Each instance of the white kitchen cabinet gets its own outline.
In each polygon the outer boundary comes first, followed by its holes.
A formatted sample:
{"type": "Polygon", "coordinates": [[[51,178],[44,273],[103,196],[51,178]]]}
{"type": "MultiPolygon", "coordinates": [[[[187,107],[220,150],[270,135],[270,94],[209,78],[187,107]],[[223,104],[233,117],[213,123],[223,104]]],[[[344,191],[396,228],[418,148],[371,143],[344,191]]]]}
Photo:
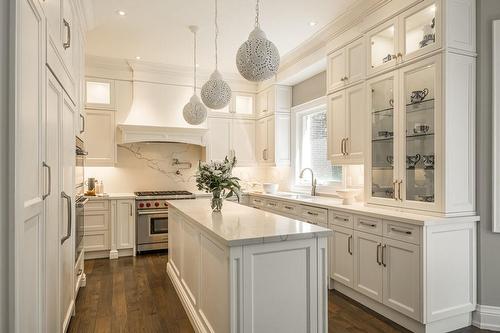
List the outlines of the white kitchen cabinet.
{"type": "Polygon", "coordinates": [[[222,161],[227,156],[229,157],[236,156],[238,166],[250,166],[255,164],[255,121],[250,119],[228,118],[209,117],[208,120],[208,126],[209,132],[207,146],[207,154],[206,159],[209,161],[222,161]]]}
{"type": "Polygon", "coordinates": [[[421,274],[420,269],[420,247],[416,245],[395,240],[388,238],[384,238],[384,244],[381,249],[382,253],[383,277],[383,303],[388,306],[416,320],[420,320],[421,312],[421,307],[420,298],[421,300],[420,278],[421,274]]]}
{"type": "Polygon", "coordinates": [[[332,53],[327,56],[327,90],[329,94],[350,85],[354,84],[363,80],[365,75],[365,49],[364,40],[361,38],[332,53]]]}
{"type": "Polygon", "coordinates": [[[329,158],[333,165],[350,164],[362,164],[364,161],[364,153],[363,155],[365,140],[364,130],[365,116],[365,84],[359,84],[332,94],[328,96],[328,119],[329,135],[328,146],[329,158]]]}
{"type": "Polygon", "coordinates": [[[93,78],[87,77],[85,80],[85,107],[92,109],[99,109],[114,110],[116,109],[115,94],[115,81],[113,80],[98,78],[93,78]]]}
{"type": "Polygon", "coordinates": [[[209,109],[209,116],[219,117],[223,115],[230,115],[239,116],[247,118],[251,118],[255,117],[255,105],[256,95],[251,93],[236,92],[233,90],[231,99],[229,104],[225,107],[217,110],[213,109],[209,109]]]}
{"type": "Polygon", "coordinates": [[[291,108],[291,86],[276,85],[272,85],[272,86],[261,92],[257,94],[257,118],[261,118],[266,117],[275,113],[284,112],[289,113],[291,108]]]}
{"type": "Polygon", "coordinates": [[[135,200],[126,199],[128,200],[116,200],[116,245],[117,249],[131,249],[135,248],[135,200]]]}
{"type": "Polygon", "coordinates": [[[47,64],[61,83],[73,103],[77,104],[79,82],[80,60],[81,55],[80,36],[82,33],[74,2],[71,0],[47,0],[41,2],[47,21],[47,64]]]}
{"type": "Polygon", "coordinates": [[[135,245],[136,241],[135,236],[136,225],[135,210],[135,199],[114,199],[110,198],[104,199],[91,198],[86,205],[85,210],[84,245],[86,258],[106,258],[115,259],[119,257],[135,255],[135,245]]]}
{"type": "Polygon", "coordinates": [[[290,165],[290,114],[276,114],[265,118],[257,120],[256,127],[256,153],[258,164],[271,166],[278,165],[290,165]]]}
{"type": "Polygon", "coordinates": [[[354,251],[356,254],[354,257],[354,281],[353,285],[355,290],[380,302],[383,302],[383,282],[382,249],[382,237],[370,234],[364,232],[354,231],[354,251]]]}
{"type": "Polygon", "coordinates": [[[353,238],[353,230],[334,225],[332,228],[334,232],[332,237],[331,246],[329,253],[331,262],[331,278],[351,288],[354,286],[354,273],[353,238]]]}
{"type": "Polygon", "coordinates": [[[86,148],[88,152],[86,159],[86,166],[114,166],[116,159],[116,148],[115,125],[115,111],[87,109],[86,114],[86,148]]]}
{"type": "Polygon", "coordinates": [[[212,118],[208,118],[208,127],[209,137],[207,145],[207,154],[206,161],[223,161],[226,156],[232,156],[231,134],[232,130],[232,119],[228,118],[214,118],[210,117],[212,118]]]}

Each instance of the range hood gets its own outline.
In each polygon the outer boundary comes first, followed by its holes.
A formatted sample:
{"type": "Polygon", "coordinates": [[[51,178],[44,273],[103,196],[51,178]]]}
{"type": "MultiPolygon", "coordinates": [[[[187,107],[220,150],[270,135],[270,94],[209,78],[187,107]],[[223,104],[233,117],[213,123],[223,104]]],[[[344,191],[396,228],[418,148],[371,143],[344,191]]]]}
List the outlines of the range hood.
{"type": "Polygon", "coordinates": [[[200,128],[168,127],[145,125],[139,125],[119,124],[118,127],[121,132],[121,144],[134,143],[149,143],[154,142],[177,143],[182,143],[205,146],[205,135],[208,129],[200,128]]]}

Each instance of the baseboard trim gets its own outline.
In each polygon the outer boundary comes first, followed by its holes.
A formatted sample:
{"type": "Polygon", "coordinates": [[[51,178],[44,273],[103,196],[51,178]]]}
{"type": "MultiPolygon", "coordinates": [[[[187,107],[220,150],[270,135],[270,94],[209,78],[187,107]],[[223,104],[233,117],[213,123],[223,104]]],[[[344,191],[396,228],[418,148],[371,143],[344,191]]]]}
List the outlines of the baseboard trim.
{"type": "Polygon", "coordinates": [[[500,331],[500,307],[491,306],[483,305],[477,305],[476,310],[473,314],[472,324],[477,327],[481,329],[486,329],[496,331],[500,331]]]}
{"type": "Polygon", "coordinates": [[[170,278],[180,300],[196,333],[208,333],[204,327],[195,308],[191,303],[187,294],[182,286],[181,282],[175,273],[170,263],[167,263],[167,273],[170,278]]]}

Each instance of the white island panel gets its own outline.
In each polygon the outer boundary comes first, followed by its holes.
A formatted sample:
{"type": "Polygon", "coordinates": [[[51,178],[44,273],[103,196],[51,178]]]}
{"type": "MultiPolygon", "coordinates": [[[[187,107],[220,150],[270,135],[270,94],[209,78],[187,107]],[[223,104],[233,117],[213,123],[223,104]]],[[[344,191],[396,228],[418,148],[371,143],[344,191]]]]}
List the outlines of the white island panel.
{"type": "Polygon", "coordinates": [[[169,259],[167,271],[191,320],[196,332],[252,332],[256,333],[327,332],[327,237],[332,232],[326,229],[228,202],[224,204],[222,213],[211,213],[209,200],[179,200],[171,203],[169,214],[169,259]]]}

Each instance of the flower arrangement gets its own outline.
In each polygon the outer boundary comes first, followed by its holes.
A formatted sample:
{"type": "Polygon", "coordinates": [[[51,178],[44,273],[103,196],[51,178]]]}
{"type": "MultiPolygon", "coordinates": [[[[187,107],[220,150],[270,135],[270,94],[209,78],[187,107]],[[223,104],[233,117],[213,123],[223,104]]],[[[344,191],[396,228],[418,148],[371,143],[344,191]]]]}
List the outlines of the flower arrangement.
{"type": "Polygon", "coordinates": [[[223,162],[214,162],[214,161],[207,163],[200,162],[196,178],[197,188],[208,193],[212,193],[211,209],[215,212],[221,212],[223,200],[234,195],[236,195],[239,199],[241,187],[239,183],[239,178],[232,176],[232,170],[236,163],[236,159],[234,156],[231,160],[226,156],[223,162]]]}

